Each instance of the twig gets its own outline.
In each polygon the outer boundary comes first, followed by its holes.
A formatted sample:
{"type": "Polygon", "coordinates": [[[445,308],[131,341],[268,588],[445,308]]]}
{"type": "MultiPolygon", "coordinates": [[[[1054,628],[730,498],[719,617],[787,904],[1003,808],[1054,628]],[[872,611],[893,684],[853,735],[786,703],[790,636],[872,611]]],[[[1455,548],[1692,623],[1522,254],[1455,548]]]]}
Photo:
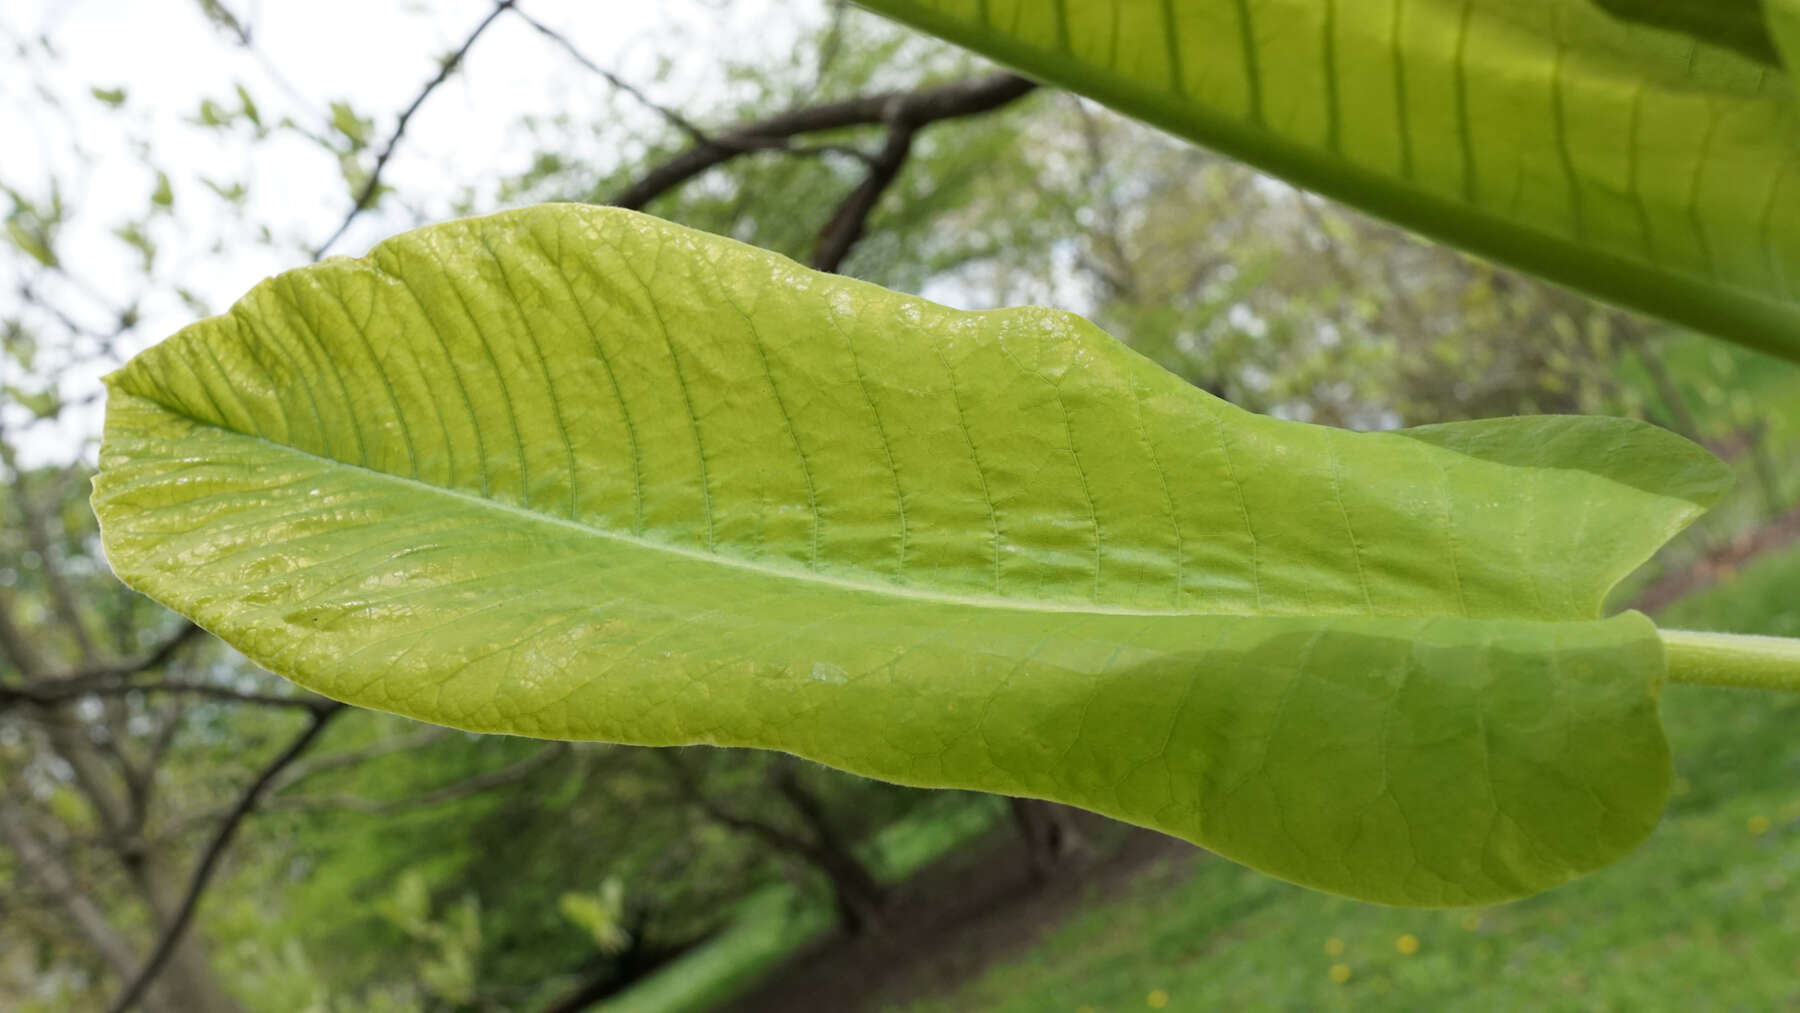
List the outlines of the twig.
{"type": "MultiPolygon", "coordinates": [[[[285,769],[265,791],[264,808],[279,808],[275,804],[284,794],[295,786],[321,773],[353,766],[396,753],[424,747],[455,733],[452,729],[439,726],[427,726],[423,732],[395,739],[383,740],[362,748],[345,750],[318,757],[309,762],[298,762],[285,769]]],[[[223,807],[183,813],[166,821],[150,841],[157,846],[185,835],[194,827],[212,822],[223,815],[223,807]]]]}
{"type": "MultiPolygon", "coordinates": [[[[163,679],[151,682],[133,682],[130,677],[164,666],[180,648],[204,633],[200,627],[185,621],[180,629],[140,659],[80,669],[65,675],[29,679],[22,685],[0,685],[0,711],[22,702],[46,708],[84,697],[115,697],[141,693],[194,696],[246,704],[320,710],[331,703],[326,698],[311,694],[295,696],[248,692],[217,684],[176,679],[163,679]]],[[[18,648],[12,643],[18,633],[4,613],[0,613],[0,647],[12,653],[18,648]]]]}
{"type": "Polygon", "coordinates": [[[819,271],[836,272],[852,248],[864,235],[868,218],[881,197],[897,178],[910,152],[917,127],[906,123],[895,123],[889,130],[886,142],[864,179],[839,205],[822,231],[810,265],[819,271]]]}
{"type": "MultiPolygon", "coordinates": [[[[5,588],[0,587],[0,657],[4,657],[17,670],[24,681],[28,683],[41,679],[43,671],[43,663],[32,642],[16,624],[12,617],[11,596],[5,588]]],[[[5,687],[0,686],[0,694],[7,691],[5,687]]]]}
{"type": "Polygon", "coordinates": [[[735,812],[708,795],[700,785],[693,772],[680,757],[678,749],[656,749],[657,756],[665,762],[669,768],[681,797],[714,822],[726,828],[753,836],[776,848],[810,857],[817,856],[818,850],[812,843],[773,824],[735,812]]]}
{"type": "Polygon", "coordinates": [[[51,677],[46,681],[62,683],[97,682],[127,677],[160,667],[169,661],[179,649],[202,634],[201,628],[185,620],[179,629],[141,658],[116,663],[104,664],[76,670],[65,675],[51,677]]]}
{"type": "Polygon", "coordinates": [[[63,309],[38,292],[29,282],[21,282],[15,290],[24,302],[41,310],[49,315],[73,337],[89,339],[103,351],[111,347],[118,339],[137,319],[133,310],[112,311],[113,323],[110,331],[90,326],[76,319],[63,309]]]}
{"type": "Polygon", "coordinates": [[[344,707],[335,703],[313,711],[307,727],[279,754],[265,766],[227,814],[195,869],[179,906],[162,933],[151,954],[109,1008],[110,1013],[122,1013],[136,1004],[173,954],[196,910],[202,895],[228,845],[267,787],[281,771],[300,756],[344,707]]]}
{"type": "Polygon", "coordinates": [[[1100,123],[1084,101],[1071,95],[1071,105],[1080,123],[1084,149],[1089,161],[1084,181],[1100,206],[1100,228],[1090,230],[1103,247],[1110,264],[1090,264],[1089,267],[1116,298],[1132,297],[1138,288],[1132,260],[1126,252],[1122,238],[1124,217],[1108,170],[1109,162],[1100,123]]]}
{"type": "Polygon", "coordinates": [[[319,774],[356,765],[396,753],[410,751],[435,743],[454,734],[452,729],[441,726],[426,726],[422,731],[402,737],[385,739],[361,748],[338,751],[292,767],[277,782],[271,790],[276,793],[283,792],[319,774]]]}
{"type": "MultiPolygon", "coordinates": [[[[75,876],[60,862],[48,843],[40,839],[27,824],[21,803],[9,798],[0,801],[0,841],[4,841],[22,872],[42,885],[48,899],[60,904],[78,930],[118,974],[123,975],[132,967],[132,956],[128,944],[113,927],[91,891],[82,889],[75,876]]],[[[8,893],[17,896],[19,883],[9,883],[8,893]]]]}
{"type": "MultiPolygon", "coordinates": [[[[571,749],[574,743],[556,742],[509,766],[441,786],[419,796],[393,800],[374,800],[354,796],[284,795],[290,788],[324,771],[354,765],[394,753],[420,747],[452,734],[452,729],[431,726],[425,734],[377,744],[369,748],[327,755],[310,764],[296,764],[269,786],[262,804],[264,811],[303,811],[340,808],[380,815],[419,806],[429,806],[465,797],[521,780],[571,749]]],[[[179,816],[159,830],[150,843],[159,844],[181,837],[194,825],[210,822],[223,815],[219,808],[179,816]]]]}
{"type": "Polygon", "coordinates": [[[95,657],[95,649],[78,603],[58,560],[58,553],[53,542],[51,521],[42,511],[28,482],[26,472],[18,463],[13,449],[4,432],[0,432],[0,462],[10,474],[10,484],[28,543],[39,558],[38,571],[48,590],[51,605],[78,648],[84,660],[95,657]]]}
{"type": "Polygon", "coordinates": [[[57,683],[22,686],[0,687],[0,710],[19,702],[41,706],[51,706],[84,697],[115,697],[139,693],[147,693],[192,696],[244,704],[292,708],[319,711],[333,705],[327,698],[314,695],[294,696],[246,692],[215,684],[178,680],[160,680],[155,682],[57,683]]]}
{"type": "Polygon", "coordinates": [[[239,18],[220,0],[202,0],[202,7],[212,20],[259,64],[269,79],[295,106],[322,123],[326,120],[308,98],[275,66],[266,52],[256,45],[252,27],[239,18]]]}
{"type": "Polygon", "coordinates": [[[554,42],[582,66],[606,80],[611,86],[623,92],[639,104],[653,112],[687,137],[693,146],[723,148],[739,154],[770,150],[795,155],[838,154],[871,164],[873,157],[855,146],[829,144],[799,145],[784,137],[747,137],[741,136],[715,137],[676,110],[652,99],[640,88],[591,60],[560,32],[514,7],[513,13],[535,30],[554,42]]]}
{"type": "Polygon", "coordinates": [[[536,31],[560,47],[581,66],[601,77],[614,88],[623,92],[639,104],[653,112],[684,134],[695,144],[712,143],[704,131],[676,110],[655,101],[641,89],[590,59],[563,34],[556,29],[540,21],[521,9],[513,8],[513,14],[536,31]]]}
{"type": "Polygon", "coordinates": [[[316,261],[345,233],[356,218],[369,208],[381,183],[381,174],[403,138],[412,117],[429,97],[454,73],[477,40],[500,15],[513,8],[517,0],[499,0],[456,50],[443,60],[436,75],[428,81],[400,115],[353,205],[333,233],[310,253],[316,261]]]}
{"type": "Polygon", "coordinates": [[[464,798],[510,784],[525,778],[545,767],[568,751],[568,743],[557,742],[544,747],[528,756],[505,767],[446,784],[420,794],[397,799],[381,800],[352,796],[330,796],[300,795],[271,798],[267,808],[274,810],[346,809],[372,815],[381,815],[418,807],[429,807],[464,798]]]}
{"type": "Polygon", "coordinates": [[[818,58],[812,82],[801,95],[802,100],[817,92],[824,84],[833,64],[843,48],[845,21],[849,6],[847,0],[832,0],[830,20],[821,41],[818,58]]]}
{"type": "Polygon", "coordinates": [[[697,144],[658,165],[608,202],[615,206],[636,209],[703,172],[750,151],[769,150],[795,151],[790,140],[801,135],[850,127],[875,125],[910,126],[915,130],[931,122],[993,111],[1023,96],[1037,87],[1029,80],[1010,73],[999,73],[911,91],[883,92],[830,103],[796,108],[741,126],[697,144]]]}

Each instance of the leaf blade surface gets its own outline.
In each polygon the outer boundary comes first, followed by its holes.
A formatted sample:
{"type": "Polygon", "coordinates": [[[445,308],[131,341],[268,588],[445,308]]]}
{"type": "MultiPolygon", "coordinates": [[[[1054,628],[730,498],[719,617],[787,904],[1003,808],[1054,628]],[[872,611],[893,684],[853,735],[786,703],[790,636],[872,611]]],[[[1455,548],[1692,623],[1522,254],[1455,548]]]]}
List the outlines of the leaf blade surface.
{"type": "Polygon", "coordinates": [[[1598,296],[1787,358],[1800,358],[1800,310],[1791,281],[1800,274],[1800,185],[1795,185],[1796,113],[1790,75],[1772,60],[1789,0],[1771,0],[1772,30],[1763,31],[1761,5],[1737,0],[1715,4],[1634,0],[1209,0],[1070,0],[1054,4],[992,0],[862,0],[865,6],[1100,101],[1298,184],[1435,238],[1598,296]]]}
{"type": "Polygon", "coordinates": [[[1668,773],[1654,702],[1663,662],[1653,628],[1639,616],[1598,620],[1605,591],[1722,490],[1718,462],[1665,432],[1619,420],[1541,417],[1361,435],[1253,417],[1179,382],[1077,318],[1040,310],[964,313],[797,267],[784,259],[627,212],[552,205],[425,229],[264,283],[225,316],[195,324],[114,374],[96,500],[109,558],[124,580],[192,617],[271,669],[335,698],[480,731],[660,744],[702,742],[773,747],[890,780],[1054,797],[1187,837],[1291,880],[1393,903],[1478,903],[1540,889],[1622,854],[1654,823],[1668,773]]]}

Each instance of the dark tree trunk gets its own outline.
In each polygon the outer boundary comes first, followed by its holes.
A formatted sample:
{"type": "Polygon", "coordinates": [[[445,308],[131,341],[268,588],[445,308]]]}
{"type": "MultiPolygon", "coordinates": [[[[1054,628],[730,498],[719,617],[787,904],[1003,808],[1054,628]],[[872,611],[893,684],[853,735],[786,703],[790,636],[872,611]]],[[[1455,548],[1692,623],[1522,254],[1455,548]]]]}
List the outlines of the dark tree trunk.
{"type": "Polygon", "coordinates": [[[1014,797],[1008,799],[1011,815],[1024,847],[1028,868],[1032,878],[1039,882],[1047,882],[1067,859],[1082,848],[1083,842],[1074,819],[1074,811],[1068,807],[1047,801],[1014,797]]]}
{"type": "Polygon", "coordinates": [[[812,839],[806,858],[827,877],[832,886],[841,924],[847,933],[860,934],[879,930],[888,900],[887,892],[845,841],[826,813],[822,801],[801,783],[792,763],[784,759],[776,763],[772,783],[806,824],[812,839]]]}

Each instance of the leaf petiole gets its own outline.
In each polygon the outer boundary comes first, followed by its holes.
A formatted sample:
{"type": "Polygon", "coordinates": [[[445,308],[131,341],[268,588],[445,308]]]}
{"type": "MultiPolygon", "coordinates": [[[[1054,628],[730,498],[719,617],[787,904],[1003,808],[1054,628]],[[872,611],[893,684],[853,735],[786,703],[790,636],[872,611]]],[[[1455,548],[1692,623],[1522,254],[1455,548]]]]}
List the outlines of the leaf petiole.
{"type": "Polygon", "coordinates": [[[1689,684],[1800,692],[1800,639],[1768,636],[1665,629],[1658,631],[1665,647],[1668,677],[1670,681],[1689,684]]]}

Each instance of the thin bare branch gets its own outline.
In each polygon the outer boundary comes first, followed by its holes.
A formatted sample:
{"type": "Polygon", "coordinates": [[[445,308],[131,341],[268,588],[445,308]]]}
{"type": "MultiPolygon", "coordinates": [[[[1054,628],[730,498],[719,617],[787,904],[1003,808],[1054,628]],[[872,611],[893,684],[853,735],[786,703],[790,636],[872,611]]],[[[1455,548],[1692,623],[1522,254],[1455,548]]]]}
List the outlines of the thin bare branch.
{"type": "Polygon", "coordinates": [[[144,655],[136,659],[96,665],[57,676],[48,677],[47,681],[70,683],[97,683],[126,678],[160,667],[168,663],[181,648],[200,637],[204,630],[185,619],[177,630],[144,655]]]}
{"type": "Polygon", "coordinates": [[[215,24],[239,46],[252,56],[261,67],[268,78],[296,107],[303,110],[317,121],[324,122],[324,117],[310,98],[279,70],[265,51],[256,44],[254,27],[238,16],[220,0],[201,0],[201,8],[215,24]]]}
{"type": "Polygon", "coordinates": [[[398,811],[435,806],[485,792],[523,780],[568,753],[569,743],[556,742],[544,747],[521,760],[502,768],[449,783],[425,792],[398,799],[380,800],[354,796],[331,796],[303,795],[272,797],[266,807],[272,810],[346,809],[373,815],[383,815],[398,811]]]}
{"type": "Polygon", "coordinates": [[[563,49],[579,64],[657,115],[689,139],[693,146],[728,149],[738,154],[766,151],[777,151],[785,154],[811,156],[831,154],[848,157],[868,164],[873,157],[855,146],[830,144],[799,145],[784,137],[713,136],[678,111],[654,100],[642,89],[591,60],[562,33],[527,14],[522,9],[514,8],[515,15],[563,49]]]}
{"type": "Polygon", "coordinates": [[[850,127],[877,125],[921,127],[931,122],[983,113],[1002,107],[1035,89],[1035,83],[1012,73],[998,73],[915,90],[884,92],[828,103],[800,107],[737,127],[695,145],[650,170],[607,203],[639,210],[652,200],[704,172],[750,151],[769,150],[794,151],[792,139],[807,134],[850,127]]]}
{"type": "Polygon", "coordinates": [[[43,707],[53,706],[84,697],[117,697],[140,693],[188,696],[249,705],[280,707],[318,711],[332,707],[332,700],[312,694],[283,695],[248,692],[217,684],[184,680],[165,679],[147,682],[64,682],[0,688],[0,709],[23,703],[43,707]]]}
{"type": "Polygon", "coordinates": [[[810,265],[819,271],[836,272],[853,247],[865,234],[868,218],[882,196],[898,177],[910,152],[917,127],[904,123],[896,123],[890,127],[883,147],[864,179],[839,205],[822,230],[810,265]]]}
{"type": "MultiPolygon", "coordinates": [[[[400,809],[419,800],[409,799],[393,803],[362,799],[352,801],[324,796],[289,798],[284,794],[295,786],[322,773],[353,766],[393,754],[423,747],[457,733],[446,727],[428,726],[421,733],[381,741],[362,748],[341,751],[291,765],[266,791],[263,807],[267,810],[327,808],[344,801],[344,808],[369,810],[373,806],[400,809]]],[[[184,814],[169,821],[155,835],[153,843],[160,843],[183,836],[194,826],[211,822],[224,814],[218,808],[184,814]]],[[[557,751],[569,748],[570,743],[558,743],[521,762],[548,762],[557,751]]],[[[432,790],[432,795],[463,791],[463,781],[432,790]]],[[[476,778],[496,778],[513,768],[476,778]]],[[[514,778],[505,777],[495,783],[503,783],[514,778]]]]}
{"type": "MultiPolygon", "coordinates": [[[[43,663],[32,643],[14,621],[11,596],[6,588],[0,588],[0,652],[28,684],[43,677],[43,663]]],[[[5,693],[6,687],[0,685],[0,693],[5,693]]]]}
{"type": "Polygon", "coordinates": [[[334,703],[313,711],[307,725],[286,748],[267,764],[241,794],[222,822],[193,872],[180,903],[149,956],[109,1008],[110,1013],[122,1013],[136,1005],[171,957],[185,932],[224,853],[237,831],[272,781],[289,765],[305,752],[336,715],[342,712],[343,705],[334,703]]]}
{"type": "Polygon", "coordinates": [[[4,433],[0,431],[0,463],[8,472],[14,498],[28,543],[39,559],[39,572],[45,582],[54,611],[76,643],[84,660],[94,658],[95,650],[79,605],[59,563],[60,555],[54,542],[50,520],[40,508],[25,472],[20,466],[4,433]]]}
{"type": "Polygon", "coordinates": [[[136,322],[135,310],[113,311],[110,331],[93,327],[75,319],[66,311],[42,295],[28,282],[21,282],[15,290],[24,302],[48,314],[72,336],[88,339],[104,350],[111,347],[126,330],[136,322]]]}
{"type": "Polygon", "coordinates": [[[312,251],[312,259],[318,260],[341,238],[355,220],[371,206],[381,184],[382,173],[403,139],[411,119],[429,97],[457,70],[472,47],[499,16],[514,7],[516,0],[499,0],[456,50],[443,60],[436,75],[424,85],[411,102],[401,113],[351,208],[331,235],[312,251]]]}
{"type": "Polygon", "coordinates": [[[456,733],[451,729],[439,726],[427,726],[421,731],[411,735],[379,741],[362,748],[345,750],[314,758],[310,761],[293,765],[278,780],[270,792],[279,794],[319,774],[356,765],[386,756],[423,747],[442,740],[456,733]]]}
{"type": "Polygon", "coordinates": [[[1085,101],[1071,95],[1071,104],[1079,121],[1088,167],[1085,177],[1088,190],[1094,197],[1100,213],[1099,227],[1087,230],[1102,248],[1109,263],[1104,265],[1089,263],[1089,267],[1115,297],[1130,298],[1139,288],[1132,262],[1124,247],[1124,217],[1118,198],[1117,189],[1109,173],[1110,160],[1107,154],[1107,141],[1102,132],[1102,126],[1085,101]]]}
{"type": "Polygon", "coordinates": [[[88,890],[84,890],[56,854],[25,825],[24,815],[17,802],[6,802],[0,810],[0,841],[4,841],[25,874],[39,883],[49,898],[58,903],[73,926],[117,973],[124,975],[133,966],[129,946],[108,921],[105,914],[88,890]]]}
{"type": "Polygon", "coordinates": [[[776,825],[735,812],[707,794],[677,749],[658,749],[655,754],[667,764],[681,797],[712,821],[726,828],[753,836],[778,849],[810,857],[818,852],[813,843],[776,825]]]}
{"type": "MultiPolygon", "coordinates": [[[[165,666],[182,647],[198,638],[204,631],[186,620],[179,629],[145,655],[130,661],[99,665],[58,676],[41,677],[16,686],[0,686],[0,710],[19,704],[51,707],[85,697],[113,698],[141,693],[199,697],[237,703],[318,710],[330,702],[314,694],[280,695],[244,691],[220,684],[177,679],[133,682],[133,676],[165,666]]],[[[13,655],[24,642],[0,607],[0,650],[13,655]]],[[[25,662],[33,661],[26,653],[25,662]]]]}
{"type": "Polygon", "coordinates": [[[845,34],[845,20],[850,8],[847,0],[832,0],[830,20],[820,42],[817,60],[812,80],[800,97],[801,101],[815,93],[823,86],[837,58],[842,51],[845,34]]]}
{"type": "Polygon", "coordinates": [[[562,33],[515,6],[512,14],[561,48],[582,67],[601,77],[614,88],[624,93],[640,105],[653,112],[697,144],[712,143],[704,131],[679,112],[650,98],[643,90],[590,59],[562,33]]]}

